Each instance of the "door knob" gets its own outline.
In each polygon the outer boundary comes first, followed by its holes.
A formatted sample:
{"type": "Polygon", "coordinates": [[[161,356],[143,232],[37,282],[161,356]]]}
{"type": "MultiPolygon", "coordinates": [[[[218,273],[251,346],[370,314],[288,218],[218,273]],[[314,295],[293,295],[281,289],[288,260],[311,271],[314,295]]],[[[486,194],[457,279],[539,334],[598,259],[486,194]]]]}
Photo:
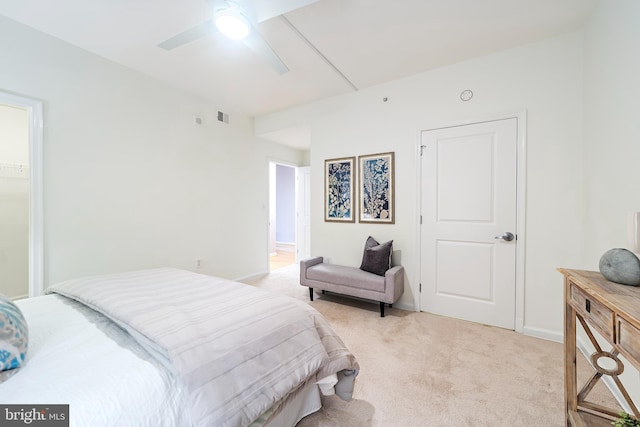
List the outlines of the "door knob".
{"type": "Polygon", "coordinates": [[[509,232],[505,232],[500,236],[495,236],[495,239],[498,239],[503,240],[508,242],[514,240],[515,237],[513,233],[509,232]]]}

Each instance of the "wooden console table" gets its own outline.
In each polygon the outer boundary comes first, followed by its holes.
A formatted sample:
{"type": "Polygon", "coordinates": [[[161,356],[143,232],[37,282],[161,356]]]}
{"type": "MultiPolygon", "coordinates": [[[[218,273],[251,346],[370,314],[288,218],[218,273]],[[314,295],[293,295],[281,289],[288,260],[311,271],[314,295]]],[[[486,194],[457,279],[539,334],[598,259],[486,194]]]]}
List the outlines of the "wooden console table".
{"type": "Polygon", "coordinates": [[[611,426],[611,421],[618,417],[618,411],[587,401],[587,396],[603,374],[611,377],[636,418],[640,418],[640,413],[618,377],[624,370],[624,365],[617,355],[623,355],[636,369],[640,370],[640,288],[609,282],[598,272],[563,269],[558,269],[564,276],[564,290],[565,390],[566,426],[611,426]],[[589,360],[596,371],[581,389],[577,389],[576,362],[576,329],[577,321],[581,324],[595,349],[589,360]],[[610,351],[603,350],[594,337],[592,330],[597,331],[611,346],[610,351]]]}

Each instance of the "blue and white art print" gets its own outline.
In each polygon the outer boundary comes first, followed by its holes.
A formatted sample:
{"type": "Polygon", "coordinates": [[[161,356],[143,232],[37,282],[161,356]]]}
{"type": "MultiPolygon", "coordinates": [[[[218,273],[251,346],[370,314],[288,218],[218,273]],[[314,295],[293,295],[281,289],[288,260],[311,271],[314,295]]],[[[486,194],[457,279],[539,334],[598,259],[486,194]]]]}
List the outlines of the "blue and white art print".
{"type": "Polygon", "coordinates": [[[354,195],[355,161],[355,157],[342,158],[325,160],[325,221],[346,222],[355,222],[354,201],[354,195]]]}
{"type": "Polygon", "coordinates": [[[395,219],[394,216],[394,152],[359,156],[359,222],[368,223],[384,223],[393,224],[395,219]]]}

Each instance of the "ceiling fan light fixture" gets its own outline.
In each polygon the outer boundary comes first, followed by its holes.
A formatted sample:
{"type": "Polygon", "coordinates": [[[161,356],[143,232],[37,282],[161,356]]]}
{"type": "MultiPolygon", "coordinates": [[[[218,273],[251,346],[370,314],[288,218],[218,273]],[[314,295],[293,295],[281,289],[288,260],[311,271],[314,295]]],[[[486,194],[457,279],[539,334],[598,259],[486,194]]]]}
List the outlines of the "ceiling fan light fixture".
{"type": "Polygon", "coordinates": [[[239,40],[243,39],[249,35],[249,24],[246,18],[240,13],[230,9],[226,9],[217,13],[215,20],[215,24],[217,28],[221,33],[230,38],[235,40],[239,40]]]}

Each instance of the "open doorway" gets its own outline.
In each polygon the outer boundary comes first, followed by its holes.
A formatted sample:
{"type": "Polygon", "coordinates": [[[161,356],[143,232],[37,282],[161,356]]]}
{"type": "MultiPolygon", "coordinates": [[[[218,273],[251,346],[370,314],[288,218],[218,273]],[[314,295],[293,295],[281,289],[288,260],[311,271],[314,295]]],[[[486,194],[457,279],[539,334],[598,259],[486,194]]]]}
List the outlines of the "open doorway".
{"type": "Polygon", "coordinates": [[[0,233],[3,237],[0,241],[0,293],[12,299],[19,299],[28,297],[29,291],[29,149],[28,113],[26,109],[10,105],[0,104],[0,233]]]}
{"type": "Polygon", "coordinates": [[[270,203],[269,234],[270,239],[269,246],[269,265],[271,271],[291,265],[296,263],[296,167],[270,161],[270,203]]]}
{"type": "Polygon", "coordinates": [[[44,286],[43,229],[43,135],[42,102],[32,99],[0,91],[0,233],[3,237],[0,247],[0,263],[1,283],[0,292],[14,299],[42,295],[44,286]]]}

